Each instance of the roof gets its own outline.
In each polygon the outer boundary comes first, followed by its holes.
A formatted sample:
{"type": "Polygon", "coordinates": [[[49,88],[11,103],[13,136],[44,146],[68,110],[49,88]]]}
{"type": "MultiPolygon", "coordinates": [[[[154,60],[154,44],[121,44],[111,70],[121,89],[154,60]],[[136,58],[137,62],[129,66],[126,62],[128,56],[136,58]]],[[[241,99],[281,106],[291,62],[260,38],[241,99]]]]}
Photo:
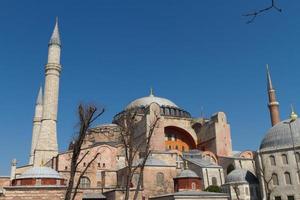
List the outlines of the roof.
{"type": "MultiPolygon", "coordinates": [[[[149,156],[146,161],[145,166],[162,166],[166,167],[173,166],[173,165],[168,164],[162,160],[156,158],[152,156],[149,156]]],[[[142,159],[139,159],[138,161],[133,164],[133,166],[136,166],[142,162],[142,159]]]]}
{"type": "Polygon", "coordinates": [[[199,178],[199,177],[194,171],[188,169],[181,171],[181,173],[175,178],[199,178]]]}
{"type": "Polygon", "coordinates": [[[251,172],[249,170],[243,169],[236,169],[234,170],[228,174],[225,180],[226,183],[247,182],[245,183],[254,184],[258,184],[258,180],[256,176],[251,172]]]}
{"type": "Polygon", "coordinates": [[[145,97],[139,98],[133,101],[126,106],[125,110],[131,109],[133,108],[144,107],[148,106],[152,103],[156,103],[161,106],[170,107],[180,108],[176,105],[176,104],[169,100],[165,98],[159,97],[157,97],[152,94],[149,94],[151,95],[145,97]]]}
{"type": "Polygon", "coordinates": [[[282,121],[270,128],[265,136],[262,141],[260,146],[260,150],[271,150],[292,147],[293,143],[292,141],[291,130],[292,130],[295,146],[299,146],[300,144],[300,122],[299,118],[293,122],[291,122],[291,128],[290,130],[289,124],[290,120],[286,120],[282,121]]]}
{"type": "Polygon", "coordinates": [[[180,196],[184,197],[185,196],[202,197],[228,197],[228,194],[224,193],[207,192],[205,191],[181,191],[179,192],[178,192],[167,194],[151,197],[148,199],[160,199],[161,197],[174,196],[180,196]]]}
{"type": "Polygon", "coordinates": [[[34,167],[24,172],[24,173],[17,177],[17,179],[34,178],[49,178],[62,179],[58,172],[51,168],[47,167],[34,167]]]}
{"type": "Polygon", "coordinates": [[[188,161],[200,167],[205,168],[220,168],[222,167],[218,165],[207,160],[202,158],[203,159],[199,158],[183,158],[183,159],[188,161]]]}
{"type": "Polygon", "coordinates": [[[101,193],[84,193],[82,199],[106,199],[106,197],[101,193]]]}

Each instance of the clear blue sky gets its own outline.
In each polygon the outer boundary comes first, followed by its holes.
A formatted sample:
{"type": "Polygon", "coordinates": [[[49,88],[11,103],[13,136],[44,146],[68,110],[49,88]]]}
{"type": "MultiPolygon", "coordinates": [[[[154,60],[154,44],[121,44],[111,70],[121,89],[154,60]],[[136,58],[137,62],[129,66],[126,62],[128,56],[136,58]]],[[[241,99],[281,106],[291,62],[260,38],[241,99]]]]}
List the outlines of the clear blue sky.
{"type": "Polygon", "coordinates": [[[289,113],[289,104],[294,103],[296,108],[300,108],[299,99],[300,69],[300,2],[295,0],[289,1],[278,0],[279,6],[283,9],[283,13],[272,11],[258,17],[254,23],[249,25],[245,24],[247,19],[240,15],[256,8],[261,8],[268,4],[268,0],[243,1],[201,0],[179,1],[171,0],[133,1],[115,0],[87,1],[30,1],[4,0],[0,3],[0,89],[1,93],[0,104],[0,175],[9,173],[10,159],[17,158],[20,165],[27,163],[30,149],[34,104],[38,90],[44,79],[44,66],[47,56],[47,44],[54,25],[55,16],[59,16],[62,41],[62,63],[63,67],[59,101],[58,126],[59,151],[65,150],[75,130],[76,119],[76,107],[80,101],[93,102],[104,106],[107,110],[98,123],[111,122],[112,117],[126,106],[131,100],[149,94],[149,88],[152,86],[156,95],[168,98],[197,117],[201,112],[202,106],[207,117],[217,111],[225,111],[231,126],[233,146],[235,150],[257,149],[263,136],[270,126],[269,114],[267,107],[265,63],[270,63],[273,80],[281,106],[281,117],[286,118],[289,113]]]}

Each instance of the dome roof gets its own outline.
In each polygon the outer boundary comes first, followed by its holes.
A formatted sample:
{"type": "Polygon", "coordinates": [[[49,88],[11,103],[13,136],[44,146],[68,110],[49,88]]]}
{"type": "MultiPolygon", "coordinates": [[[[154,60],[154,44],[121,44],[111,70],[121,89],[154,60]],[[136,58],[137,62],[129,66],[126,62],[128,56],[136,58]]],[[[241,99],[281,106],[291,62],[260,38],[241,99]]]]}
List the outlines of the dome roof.
{"type": "Polygon", "coordinates": [[[227,175],[225,182],[228,183],[242,182],[246,182],[250,184],[257,184],[258,182],[258,180],[256,176],[251,172],[245,169],[235,169],[227,175]]]}
{"type": "Polygon", "coordinates": [[[182,171],[181,172],[176,178],[199,178],[199,177],[194,171],[187,169],[186,169],[182,171]]]}
{"type": "MultiPolygon", "coordinates": [[[[260,150],[278,149],[287,147],[291,147],[293,144],[292,140],[291,131],[289,125],[290,120],[285,120],[281,122],[280,122],[271,128],[270,128],[262,141],[260,146],[260,150]]],[[[297,120],[291,123],[291,126],[293,134],[294,142],[296,146],[300,146],[300,119],[298,118],[297,120]]]]}
{"type": "Polygon", "coordinates": [[[156,103],[161,106],[172,107],[179,108],[176,104],[169,100],[164,98],[154,96],[152,93],[149,96],[140,98],[137,99],[128,104],[125,109],[126,110],[139,107],[144,107],[148,106],[152,103],[156,103]]]}
{"type": "Polygon", "coordinates": [[[24,172],[24,173],[17,177],[17,179],[32,178],[47,178],[62,179],[58,172],[51,168],[47,167],[34,167],[24,172]]]}

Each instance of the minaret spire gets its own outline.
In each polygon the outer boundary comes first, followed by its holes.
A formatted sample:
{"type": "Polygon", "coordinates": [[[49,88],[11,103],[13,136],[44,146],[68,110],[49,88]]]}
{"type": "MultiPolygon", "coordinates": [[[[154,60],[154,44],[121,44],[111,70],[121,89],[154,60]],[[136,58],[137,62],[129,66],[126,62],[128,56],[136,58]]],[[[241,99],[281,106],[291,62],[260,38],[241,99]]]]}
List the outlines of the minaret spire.
{"type": "Polygon", "coordinates": [[[279,103],[276,98],[276,93],[274,88],[273,87],[270,72],[269,67],[270,66],[266,65],[267,73],[267,86],[269,102],[268,105],[270,113],[271,121],[272,126],[280,122],[279,104],[279,103]]]}
{"type": "Polygon", "coordinates": [[[42,86],[40,86],[38,95],[36,101],[36,105],[42,105],[43,99],[43,93],[42,89],[43,91],[42,86]]]}
{"type": "Polygon", "coordinates": [[[61,43],[57,18],[48,46],[48,61],[45,67],[45,83],[44,90],[43,107],[43,111],[41,125],[39,134],[35,150],[34,157],[34,166],[39,166],[42,161],[47,162],[53,157],[58,154],[57,133],[57,119],[58,101],[59,87],[59,83],[61,68],[60,61],[61,47],[61,43]]]}
{"type": "Polygon", "coordinates": [[[61,42],[60,37],[58,23],[58,17],[56,17],[56,21],[54,29],[49,42],[49,45],[51,45],[55,44],[61,46],[61,42]]]}
{"type": "Polygon", "coordinates": [[[32,138],[31,150],[30,155],[29,164],[33,164],[34,159],[34,155],[38,139],[41,125],[43,110],[43,96],[42,87],[40,87],[36,101],[35,110],[35,114],[33,120],[32,138]]]}

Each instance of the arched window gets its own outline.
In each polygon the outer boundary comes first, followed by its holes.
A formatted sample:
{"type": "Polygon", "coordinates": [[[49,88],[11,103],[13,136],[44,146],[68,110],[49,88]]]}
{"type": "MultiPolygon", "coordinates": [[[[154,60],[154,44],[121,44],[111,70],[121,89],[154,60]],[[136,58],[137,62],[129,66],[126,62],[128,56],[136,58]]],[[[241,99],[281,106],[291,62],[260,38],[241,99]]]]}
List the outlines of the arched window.
{"type": "Polygon", "coordinates": [[[282,154],[282,160],[283,164],[288,164],[288,158],[286,154],[282,154]]]}
{"type": "Polygon", "coordinates": [[[212,185],[216,186],[217,184],[217,178],[216,177],[212,177],[212,185]]]}
{"type": "Polygon", "coordinates": [[[162,172],[158,172],[156,175],[156,182],[157,186],[163,186],[164,184],[164,174],[162,172]]]}
{"type": "Polygon", "coordinates": [[[300,153],[298,152],[296,152],[296,162],[300,162],[300,153]]]}
{"type": "Polygon", "coordinates": [[[274,173],[273,172],[272,177],[273,185],[279,185],[278,179],[278,175],[274,173]]]}
{"type": "Polygon", "coordinates": [[[192,190],[196,190],[196,183],[194,182],[192,182],[191,186],[192,190]]]}
{"type": "Polygon", "coordinates": [[[80,180],[79,188],[90,188],[90,181],[88,177],[82,177],[80,180]]]}
{"type": "Polygon", "coordinates": [[[275,158],[272,154],[269,158],[270,158],[270,164],[273,166],[277,165],[276,164],[275,158]]]}
{"type": "Polygon", "coordinates": [[[291,184],[291,180],[290,173],[288,172],[286,172],[284,173],[285,179],[286,184],[291,184]]]}

